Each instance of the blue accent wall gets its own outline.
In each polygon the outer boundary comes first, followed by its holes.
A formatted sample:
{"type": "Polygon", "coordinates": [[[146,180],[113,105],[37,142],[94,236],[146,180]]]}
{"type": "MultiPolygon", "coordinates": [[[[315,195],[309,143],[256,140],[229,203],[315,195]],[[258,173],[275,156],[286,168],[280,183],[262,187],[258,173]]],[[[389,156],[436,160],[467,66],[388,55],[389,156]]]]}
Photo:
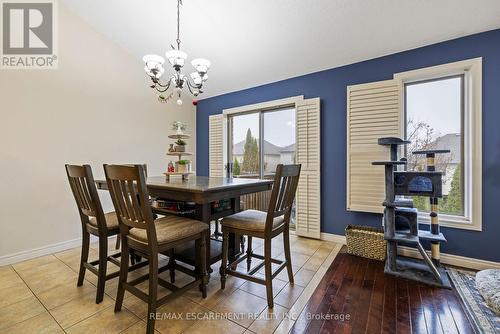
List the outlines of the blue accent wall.
{"type": "Polygon", "coordinates": [[[342,235],[347,224],[357,224],[381,226],[381,215],[364,213],[350,212],[346,211],[346,87],[350,85],[392,79],[395,73],[483,56],[483,221],[483,232],[446,228],[442,228],[449,242],[442,246],[442,252],[464,256],[500,262],[500,29],[452,40],[416,49],[336,68],[310,74],[198,101],[196,126],[197,136],[197,171],[199,175],[208,175],[208,116],[221,113],[223,109],[304,94],[305,98],[321,97],[321,133],[322,155],[321,164],[322,176],[321,231],[342,235]]]}

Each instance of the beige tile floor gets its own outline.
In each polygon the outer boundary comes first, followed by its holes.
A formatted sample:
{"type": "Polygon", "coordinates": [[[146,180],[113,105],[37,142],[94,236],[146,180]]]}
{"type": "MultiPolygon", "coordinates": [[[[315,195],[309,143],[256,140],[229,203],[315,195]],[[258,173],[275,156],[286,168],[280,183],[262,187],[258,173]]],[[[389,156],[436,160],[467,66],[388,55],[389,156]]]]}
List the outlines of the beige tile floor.
{"type": "MultiPolygon", "coordinates": [[[[145,333],[147,304],[126,292],[123,311],[114,313],[114,302],[117,286],[117,278],[107,282],[105,298],[101,304],[95,304],[96,276],[87,271],[83,287],[76,287],[77,274],[79,263],[80,247],[41,257],[0,268],[0,334],[9,333],[145,333]]],[[[292,259],[295,284],[289,284],[286,269],[273,281],[275,308],[267,308],[265,286],[229,276],[225,290],[220,290],[220,277],[218,273],[218,263],[213,266],[214,271],[210,279],[207,298],[203,299],[197,287],[184,295],[164,305],[157,311],[166,317],[156,322],[157,333],[287,333],[293,325],[294,317],[298,316],[317,285],[340,249],[340,244],[296,237],[291,235],[292,259]]],[[[278,238],[273,241],[273,257],[283,258],[283,242],[278,238]]],[[[176,285],[183,285],[191,278],[181,273],[177,273],[176,285]]],[[[262,242],[254,239],[255,253],[262,253],[262,242]]],[[[92,244],[90,258],[94,260],[97,256],[97,244],[92,244]]],[[[116,266],[109,264],[108,271],[118,270],[116,266]]],[[[147,281],[139,286],[147,292],[147,281]]],[[[168,279],[168,273],[162,273],[163,278],[168,279]]],[[[167,294],[166,290],[160,289],[160,293],[167,294]]],[[[115,244],[111,240],[110,249],[115,244]]]]}

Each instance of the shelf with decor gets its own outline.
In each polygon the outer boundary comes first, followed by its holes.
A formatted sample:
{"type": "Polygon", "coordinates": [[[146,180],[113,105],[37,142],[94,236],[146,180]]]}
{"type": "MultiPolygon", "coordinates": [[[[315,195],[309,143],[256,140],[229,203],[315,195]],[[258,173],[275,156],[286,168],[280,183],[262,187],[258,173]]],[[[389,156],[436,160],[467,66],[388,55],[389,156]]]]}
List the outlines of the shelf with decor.
{"type": "Polygon", "coordinates": [[[153,208],[153,212],[159,214],[163,214],[163,215],[167,214],[183,216],[188,215],[194,215],[196,212],[196,210],[192,209],[194,210],[179,211],[171,210],[160,208],[153,208]]]}
{"type": "Polygon", "coordinates": [[[167,155],[172,156],[181,156],[179,157],[186,156],[190,156],[194,153],[188,152],[180,152],[174,151],[172,152],[167,152],[167,155]]]}
{"type": "Polygon", "coordinates": [[[173,177],[181,176],[183,181],[188,179],[189,175],[195,174],[191,169],[191,161],[183,159],[184,156],[190,156],[194,154],[185,150],[187,145],[185,139],[192,137],[184,132],[187,128],[186,124],[179,121],[175,121],[172,125],[173,134],[167,135],[171,139],[177,140],[173,143],[171,143],[167,153],[165,153],[169,156],[176,156],[178,160],[174,162],[170,161],[167,170],[164,174],[168,182],[173,177]]]}
{"type": "Polygon", "coordinates": [[[167,181],[170,181],[170,177],[173,176],[182,176],[182,180],[184,181],[184,180],[188,179],[189,175],[193,175],[196,173],[192,171],[188,172],[165,172],[164,174],[166,177],[167,181]]]}
{"type": "Polygon", "coordinates": [[[152,205],[153,211],[158,214],[166,214],[183,215],[181,216],[188,215],[194,215],[196,211],[196,207],[195,207],[194,203],[176,201],[172,201],[164,199],[157,198],[153,200],[152,205]]]}
{"type": "Polygon", "coordinates": [[[173,139],[189,139],[191,136],[187,134],[171,134],[173,135],[169,135],[168,138],[173,139]]]}

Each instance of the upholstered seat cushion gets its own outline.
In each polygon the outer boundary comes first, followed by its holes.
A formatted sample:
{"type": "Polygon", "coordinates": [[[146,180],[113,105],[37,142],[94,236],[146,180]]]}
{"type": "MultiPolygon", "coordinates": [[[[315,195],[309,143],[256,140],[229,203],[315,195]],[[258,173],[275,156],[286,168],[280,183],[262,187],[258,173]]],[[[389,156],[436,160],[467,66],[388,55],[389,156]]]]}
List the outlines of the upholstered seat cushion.
{"type": "MultiPolygon", "coordinates": [[[[195,220],[171,215],[166,216],[155,220],[155,224],[157,239],[157,243],[162,244],[172,242],[195,235],[208,229],[209,225],[195,220]]],[[[147,242],[147,234],[145,229],[133,228],[129,232],[129,237],[142,242],[147,242]]]]}
{"type": "MultiPolygon", "coordinates": [[[[105,217],[106,225],[108,229],[116,229],[120,226],[119,225],[118,219],[116,214],[113,210],[113,212],[105,213],[105,217]]],[[[89,223],[94,226],[97,227],[97,221],[96,217],[92,217],[89,219],[89,223]]]]}
{"type": "MultiPolygon", "coordinates": [[[[261,232],[265,231],[265,225],[267,214],[266,212],[255,210],[246,210],[241,212],[231,215],[227,217],[223,218],[221,224],[228,227],[237,229],[261,232]]],[[[282,225],[285,217],[282,216],[274,218],[273,223],[273,229],[275,229],[282,225]]]]}

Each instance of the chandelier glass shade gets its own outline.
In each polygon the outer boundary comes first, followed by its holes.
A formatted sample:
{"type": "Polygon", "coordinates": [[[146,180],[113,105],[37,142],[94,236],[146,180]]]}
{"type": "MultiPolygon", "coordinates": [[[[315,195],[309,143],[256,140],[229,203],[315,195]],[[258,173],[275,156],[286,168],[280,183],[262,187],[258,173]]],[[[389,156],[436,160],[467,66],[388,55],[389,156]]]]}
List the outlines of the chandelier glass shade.
{"type": "Polygon", "coordinates": [[[181,73],[187,59],[187,54],[180,50],[180,7],[182,4],[182,0],[177,0],[177,48],[171,45],[172,50],[166,52],[164,58],[158,55],[150,54],[143,57],[145,65],[144,69],[152,81],[151,87],[160,93],[159,100],[166,103],[174,94],[178,96],[177,103],[182,105],[181,95],[185,86],[192,95],[197,96],[203,92],[202,88],[208,77],[207,73],[211,64],[207,59],[199,58],[194,59],[190,62],[195,71],[188,76],[181,73]],[[165,58],[167,59],[173,70],[173,74],[163,83],[159,80],[165,72],[165,58]],[[173,88],[167,98],[162,94],[167,92],[171,87],[173,88]]]}

